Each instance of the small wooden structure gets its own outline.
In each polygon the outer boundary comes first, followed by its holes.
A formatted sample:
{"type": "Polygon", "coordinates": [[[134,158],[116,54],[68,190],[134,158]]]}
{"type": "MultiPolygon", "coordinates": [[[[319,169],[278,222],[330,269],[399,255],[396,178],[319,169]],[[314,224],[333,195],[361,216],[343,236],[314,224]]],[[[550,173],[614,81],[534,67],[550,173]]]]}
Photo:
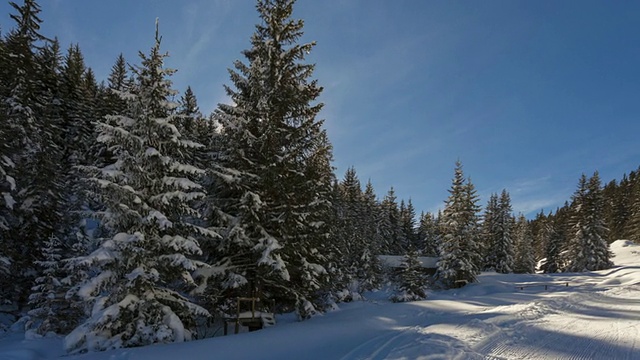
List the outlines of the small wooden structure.
{"type": "Polygon", "coordinates": [[[462,280],[455,280],[454,284],[454,288],[461,288],[469,284],[468,280],[464,279],[460,279],[462,280]]]}
{"type": "Polygon", "coordinates": [[[551,287],[569,287],[569,282],[558,282],[554,283],[530,283],[518,285],[514,286],[519,290],[525,290],[526,288],[543,287],[544,287],[544,290],[548,290],[551,287]]]}
{"type": "Polygon", "coordinates": [[[273,312],[273,303],[271,312],[268,312],[256,310],[256,303],[260,302],[260,298],[252,297],[248,298],[240,297],[237,300],[237,305],[235,317],[224,318],[224,335],[228,334],[228,323],[234,323],[234,334],[238,334],[241,326],[247,327],[250,332],[262,329],[262,328],[275,325],[275,316],[273,312]],[[244,303],[250,303],[250,311],[241,311],[242,305],[244,303]]]}
{"type": "MultiPolygon", "coordinates": [[[[396,271],[402,268],[405,260],[405,256],[383,255],[378,255],[377,257],[381,265],[386,268],[392,271],[396,271]]],[[[437,263],[439,259],[436,257],[419,257],[417,258],[420,263],[424,273],[430,275],[435,274],[437,269],[437,263]]]]}

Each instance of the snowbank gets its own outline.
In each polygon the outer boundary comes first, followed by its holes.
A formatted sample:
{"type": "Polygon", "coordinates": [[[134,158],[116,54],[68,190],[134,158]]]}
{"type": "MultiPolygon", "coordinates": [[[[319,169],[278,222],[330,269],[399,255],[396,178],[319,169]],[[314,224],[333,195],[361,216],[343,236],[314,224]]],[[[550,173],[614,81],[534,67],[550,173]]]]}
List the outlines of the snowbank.
{"type": "MultiPolygon", "coordinates": [[[[611,245],[615,267],[607,270],[577,274],[512,274],[482,273],[479,282],[460,289],[429,293],[429,300],[407,303],[393,304],[385,300],[387,294],[375,293],[367,295],[368,300],[342,304],[340,309],[305,322],[278,321],[278,325],[256,332],[169,345],[159,345],[64,357],[70,360],[141,360],[188,359],[192,360],[218,358],[233,359],[462,359],[570,359],[640,359],[639,345],[640,300],[640,245],[620,239],[611,245]]],[[[8,332],[0,340],[0,360],[59,359],[63,354],[61,338],[24,339],[24,334],[8,332]]]]}

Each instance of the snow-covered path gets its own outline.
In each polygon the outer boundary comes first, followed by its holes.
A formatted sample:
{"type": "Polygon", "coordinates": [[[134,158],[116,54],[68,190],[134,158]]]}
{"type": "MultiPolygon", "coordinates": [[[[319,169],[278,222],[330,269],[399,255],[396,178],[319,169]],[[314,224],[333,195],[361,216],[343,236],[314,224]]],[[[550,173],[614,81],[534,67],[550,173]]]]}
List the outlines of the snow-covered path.
{"type": "Polygon", "coordinates": [[[638,326],[640,322],[640,301],[628,299],[627,295],[636,296],[640,294],[640,288],[633,289],[624,288],[591,294],[576,294],[565,298],[563,302],[535,302],[523,311],[522,320],[510,325],[501,324],[500,318],[491,320],[500,329],[476,346],[477,351],[493,359],[640,359],[640,350],[638,326]]]}
{"type": "MultiPolygon", "coordinates": [[[[88,359],[95,360],[231,359],[540,359],[640,359],[640,247],[621,240],[612,245],[617,267],[604,271],[580,274],[524,275],[483,273],[478,282],[462,289],[431,293],[427,301],[397,304],[389,303],[384,293],[371,294],[368,301],[343,304],[340,310],[300,323],[284,317],[277,326],[252,333],[178,344],[119,350],[65,357],[70,360],[88,359]]],[[[58,358],[63,355],[60,339],[23,340],[16,333],[0,338],[0,360],[33,360],[58,358]]]]}
{"type": "Polygon", "coordinates": [[[485,305],[483,300],[471,297],[460,302],[441,300],[433,304],[437,308],[456,307],[442,313],[432,312],[425,309],[425,314],[415,314],[416,325],[396,328],[356,346],[342,359],[596,359],[640,359],[640,285],[617,285],[608,290],[597,290],[594,286],[584,292],[574,290],[553,293],[521,294],[523,296],[504,296],[502,301],[509,302],[532,295],[539,298],[533,301],[497,306],[485,305]]]}

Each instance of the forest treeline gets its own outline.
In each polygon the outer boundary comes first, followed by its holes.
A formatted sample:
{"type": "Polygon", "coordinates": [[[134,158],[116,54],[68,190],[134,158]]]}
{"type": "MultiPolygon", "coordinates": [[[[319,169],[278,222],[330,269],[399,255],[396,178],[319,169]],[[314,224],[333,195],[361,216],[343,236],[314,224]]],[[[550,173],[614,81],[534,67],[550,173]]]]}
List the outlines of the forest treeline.
{"type": "Polygon", "coordinates": [[[379,200],[370,181],[363,187],[353,167],[338,181],[332,166],[332,147],[318,115],[323,106],[317,100],[323,89],[313,77],[314,65],[304,62],[315,43],[299,44],[304,21],[292,18],[294,0],[257,0],[258,21],[243,59],[232,62],[229,84],[224,87],[232,103],[219,105],[212,114],[201,114],[193,90],[174,91],[157,27],[149,49],[132,65],[118,55],[107,79],[97,80],[76,43],[63,50],[57,39],[40,33],[40,7],[35,0],[26,0],[21,4],[11,3],[13,27],[0,38],[0,311],[18,318],[29,332],[67,334],[65,345],[70,353],[189,340],[206,336],[197,328],[202,319],[220,319],[233,310],[237,297],[258,297],[281,312],[295,311],[302,320],[392,282],[395,302],[425,298],[425,287],[450,288],[473,282],[480,271],[534,272],[541,258],[540,270],[548,272],[598,270],[612,266],[607,243],[620,237],[640,241],[640,170],[602,186],[597,172],[589,178],[583,175],[571,200],[551,214],[540,213],[533,221],[513,214],[509,193],[493,194],[483,210],[473,185],[457,162],[449,195],[441,212],[417,214],[410,200],[398,200],[392,188],[379,200]],[[405,256],[404,269],[390,278],[377,257],[384,254],[405,256]],[[426,276],[420,269],[419,256],[439,257],[436,275],[426,276]]]}

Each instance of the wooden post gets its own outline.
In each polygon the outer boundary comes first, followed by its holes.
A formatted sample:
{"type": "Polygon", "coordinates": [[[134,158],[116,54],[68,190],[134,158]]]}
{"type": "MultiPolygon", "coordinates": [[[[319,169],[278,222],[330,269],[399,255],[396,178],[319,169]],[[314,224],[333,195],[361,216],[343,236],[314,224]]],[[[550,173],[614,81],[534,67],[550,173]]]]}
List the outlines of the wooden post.
{"type": "Polygon", "coordinates": [[[239,320],[240,310],[240,300],[238,297],[237,304],[237,312],[235,326],[235,334],[238,334],[239,332],[240,318],[239,320]]]}
{"type": "Polygon", "coordinates": [[[252,312],[252,322],[255,318],[255,308],[256,298],[252,298],[251,302],[252,306],[251,310],[252,312]]]}

